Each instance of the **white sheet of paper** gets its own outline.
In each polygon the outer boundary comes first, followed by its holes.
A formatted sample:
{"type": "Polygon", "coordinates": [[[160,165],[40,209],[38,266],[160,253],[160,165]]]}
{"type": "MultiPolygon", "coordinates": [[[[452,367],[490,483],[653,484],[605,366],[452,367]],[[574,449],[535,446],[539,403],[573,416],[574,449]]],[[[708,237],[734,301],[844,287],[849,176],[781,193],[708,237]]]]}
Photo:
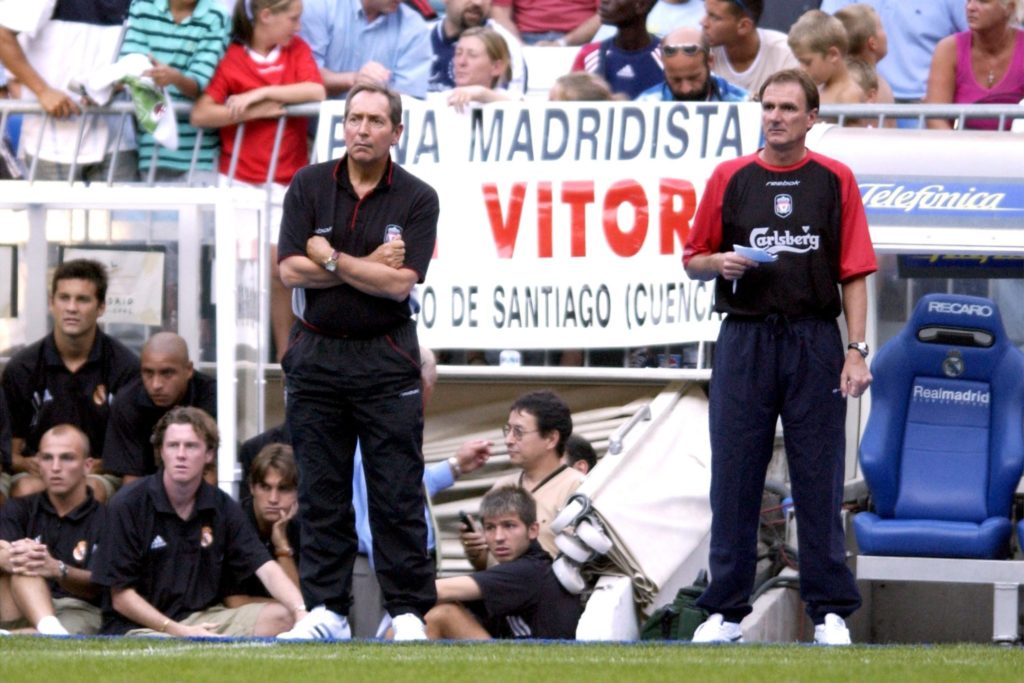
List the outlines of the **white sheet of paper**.
{"type": "MultiPolygon", "coordinates": [[[[777,260],[777,255],[768,252],[763,249],[746,246],[745,245],[733,244],[733,248],[736,254],[760,263],[770,263],[777,260]]],[[[732,284],[732,292],[735,293],[736,291],[738,280],[734,280],[732,284]]]]}
{"type": "Polygon", "coordinates": [[[741,256],[745,257],[760,263],[767,263],[777,261],[777,255],[768,252],[763,249],[734,244],[733,247],[734,251],[741,256]]]}

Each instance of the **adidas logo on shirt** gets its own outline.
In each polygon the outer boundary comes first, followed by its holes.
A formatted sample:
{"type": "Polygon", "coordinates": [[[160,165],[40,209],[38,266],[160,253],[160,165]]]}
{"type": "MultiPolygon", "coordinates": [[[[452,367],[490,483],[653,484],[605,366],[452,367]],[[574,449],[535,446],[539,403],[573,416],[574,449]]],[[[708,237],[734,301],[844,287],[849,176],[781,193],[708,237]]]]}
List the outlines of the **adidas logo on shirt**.
{"type": "Polygon", "coordinates": [[[616,76],[621,79],[632,79],[636,77],[635,69],[629,64],[627,64],[617,72],[616,76]]]}
{"type": "Polygon", "coordinates": [[[151,543],[150,548],[152,550],[156,550],[161,549],[167,546],[166,542],[161,536],[156,535],[151,543]]]}

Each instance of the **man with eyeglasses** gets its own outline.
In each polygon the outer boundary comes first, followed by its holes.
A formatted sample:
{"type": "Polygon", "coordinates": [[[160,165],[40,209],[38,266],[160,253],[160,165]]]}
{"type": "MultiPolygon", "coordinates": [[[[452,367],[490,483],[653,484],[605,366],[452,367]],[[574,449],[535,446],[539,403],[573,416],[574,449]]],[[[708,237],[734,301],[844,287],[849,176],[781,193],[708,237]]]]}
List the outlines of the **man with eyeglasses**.
{"type": "MultiPolygon", "coordinates": [[[[521,470],[498,479],[490,490],[512,485],[524,488],[535,498],[537,504],[538,542],[553,558],[559,554],[549,525],[567,499],[582,483],[585,475],[562,462],[566,444],[573,427],[571,413],[566,403],[556,394],[548,389],[524,394],[511,405],[507,424],[502,428],[510,462],[521,470]]],[[[469,560],[478,571],[493,564],[497,561],[489,552],[484,534],[478,531],[465,529],[459,534],[469,560]]]]}
{"type": "Polygon", "coordinates": [[[665,77],[663,82],[644,91],[636,100],[659,101],[681,101],[736,102],[749,100],[749,94],[746,90],[711,72],[714,60],[700,30],[692,27],[682,27],[669,32],[661,42],[661,51],[665,77]]]}
{"type": "Polygon", "coordinates": [[[782,69],[798,68],[799,64],[787,43],[787,35],[778,31],[757,28],[764,8],[764,0],[705,0],[705,16],[701,25],[715,61],[716,71],[729,81],[751,92],[757,92],[768,76],[782,69]]]}

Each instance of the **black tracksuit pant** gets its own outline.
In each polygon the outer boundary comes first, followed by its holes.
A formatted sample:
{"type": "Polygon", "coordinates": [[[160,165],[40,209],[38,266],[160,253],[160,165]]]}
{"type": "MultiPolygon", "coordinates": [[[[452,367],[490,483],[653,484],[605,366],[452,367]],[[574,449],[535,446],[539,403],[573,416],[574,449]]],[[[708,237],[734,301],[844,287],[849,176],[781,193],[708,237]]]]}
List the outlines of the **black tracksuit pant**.
{"type": "Polygon", "coordinates": [[[367,484],[369,517],[373,539],[374,565],[390,615],[412,612],[422,617],[436,602],[433,565],[427,551],[424,510],[422,441],[423,415],[419,352],[415,324],[411,321],[387,334],[368,339],[338,338],[319,334],[298,323],[283,364],[287,382],[286,417],[299,468],[299,493],[301,540],[300,574],[304,601],[310,609],[321,604],[340,614],[348,614],[353,565],[357,550],[352,503],[353,453],[359,440],[367,484]]]}
{"type": "Polygon", "coordinates": [[[845,355],[836,321],[816,319],[789,320],[775,315],[762,319],[725,319],[716,343],[710,392],[710,425],[712,452],[711,508],[713,513],[709,567],[712,581],[697,604],[712,613],[722,613],[726,621],[738,622],[752,610],[749,601],[756,573],[758,530],[763,487],[772,452],[777,420],[781,416],[798,529],[801,596],[814,623],[821,624],[829,611],[845,618],[860,606],[860,594],[845,561],[845,539],[840,516],[843,493],[846,401],[837,390],[845,355]]]}

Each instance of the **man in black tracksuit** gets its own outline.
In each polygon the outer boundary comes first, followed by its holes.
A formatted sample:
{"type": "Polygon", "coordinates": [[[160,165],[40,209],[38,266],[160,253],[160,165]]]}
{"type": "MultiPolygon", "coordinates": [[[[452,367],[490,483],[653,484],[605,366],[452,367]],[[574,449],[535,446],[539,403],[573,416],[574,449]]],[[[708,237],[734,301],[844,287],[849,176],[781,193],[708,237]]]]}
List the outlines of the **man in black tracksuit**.
{"type": "Polygon", "coordinates": [[[280,272],[285,285],[295,289],[296,326],[282,364],[287,378],[286,419],[300,471],[301,581],[305,601],[314,610],[283,639],[342,639],[351,635],[347,620],[353,564],[358,547],[352,508],[353,455],[357,440],[361,445],[368,490],[369,516],[374,542],[374,563],[397,639],[425,639],[422,618],[435,602],[432,564],[426,548],[422,447],[423,413],[418,342],[408,300],[413,286],[423,281],[434,249],[439,206],[436,191],[392,162],[389,149],[401,137],[401,102],[397,95],[382,86],[358,85],[348,95],[345,116],[346,157],[305,168],[295,176],[285,200],[279,247],[280,272]]]}

